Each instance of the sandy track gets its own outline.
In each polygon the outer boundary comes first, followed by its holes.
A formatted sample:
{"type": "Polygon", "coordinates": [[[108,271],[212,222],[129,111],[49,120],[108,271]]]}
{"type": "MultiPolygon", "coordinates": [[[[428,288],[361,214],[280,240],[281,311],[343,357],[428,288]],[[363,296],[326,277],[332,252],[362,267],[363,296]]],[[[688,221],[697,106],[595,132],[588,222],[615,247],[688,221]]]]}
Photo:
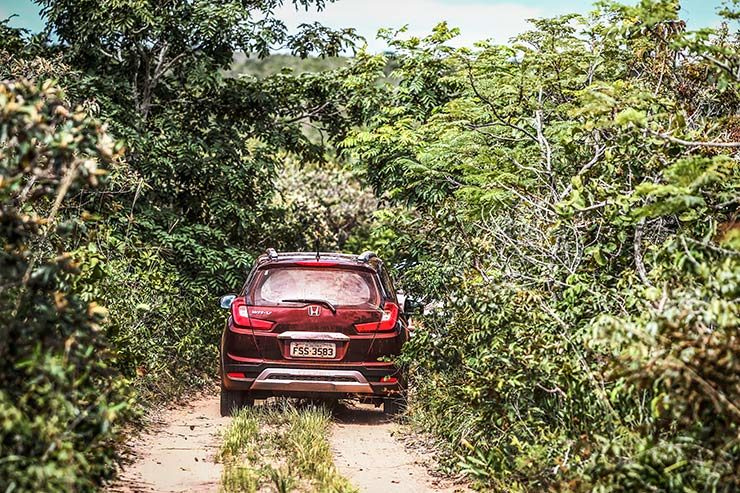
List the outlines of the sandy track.
{"type": "MultiPolygon", "coordinates": [[[[230,420],[219,415],[219,399],[217,394],[209,393],[192,399],[187,403],[170,408],[160,413],[146,432],[132,439],[129,445],[131,463],[124,467],[116,481],[107,488],[108,493],[141,493],[218,492],[222,466],[215,461],[220,445],[220,437],[230,420]]],[[[335,419],[330,440],[336,464],[340,472],[363,492],[394,492],[413,493],[432,492],[449,493],[470,491],[432,476],[424,465],[428,460],[410,451],[396,437],[399,427],[378,409],[366,405],[350,406],[335,408],[335,419]]]]}
{"type": "Polygon", "coordinates": [[[398,426],[378,409],[364,405],[341,410],[337,413],[331,436],[331,443],[336,465],[341,473],[363,492],[373,493],[382,492],[399,492],[408,493],[441,492],[449,493],[470,491],[465,488],[431,476],[425,466],[423,458],[407,450],[404,445],[393,436],[398,434],[398,426]]]}
{"type": "Polygon", "coordinates": [[[209,394],[194,398],[185,404],[163,411],[157,418],[152,427],[139,437],[134,438],[130,444],[133,462],[123,468],[118,480],[108,487],[110,493],[166,492],[217,492],[222,468],[215,460],[220,446],[220,434],[229,422],[229,418],[222,418],[219,413],[219,395],[209,394]]]}

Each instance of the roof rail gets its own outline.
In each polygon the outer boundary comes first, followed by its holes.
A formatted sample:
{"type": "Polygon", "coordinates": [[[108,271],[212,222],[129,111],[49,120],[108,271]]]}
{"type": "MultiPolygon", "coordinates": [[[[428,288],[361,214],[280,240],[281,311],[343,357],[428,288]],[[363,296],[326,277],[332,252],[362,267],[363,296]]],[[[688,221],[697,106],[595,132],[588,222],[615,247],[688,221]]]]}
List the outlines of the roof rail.
{"type": "Polygon", "coordinates": [[[277,260],[278,258],[278,254],[274,248],[268,248],[266,252],[270,260],[277,260]]]}
{"type": "Polygon", "coordinates": [[[377,258],[377,256],[374,252],[370,251],[365,251],[357,257],[357,262],[367,263],[369,262],[371,258],[377,258]]]}

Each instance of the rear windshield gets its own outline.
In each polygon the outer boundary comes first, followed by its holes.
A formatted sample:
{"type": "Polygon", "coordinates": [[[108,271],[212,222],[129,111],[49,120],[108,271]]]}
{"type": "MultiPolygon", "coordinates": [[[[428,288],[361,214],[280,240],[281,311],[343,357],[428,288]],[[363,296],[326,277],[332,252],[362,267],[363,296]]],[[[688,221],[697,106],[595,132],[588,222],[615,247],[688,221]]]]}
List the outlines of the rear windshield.
{"type": "Polygon", "coordinates": [[[281,267],[262,270],[257,276],[253,293],[254,305],[274,305],[287,300],[305,299],[324,300],[338,306],[379,305],[380,299],[377,286],[372,274],[365,271],[346,269],[335,269],[300,267],[281,267]]]}

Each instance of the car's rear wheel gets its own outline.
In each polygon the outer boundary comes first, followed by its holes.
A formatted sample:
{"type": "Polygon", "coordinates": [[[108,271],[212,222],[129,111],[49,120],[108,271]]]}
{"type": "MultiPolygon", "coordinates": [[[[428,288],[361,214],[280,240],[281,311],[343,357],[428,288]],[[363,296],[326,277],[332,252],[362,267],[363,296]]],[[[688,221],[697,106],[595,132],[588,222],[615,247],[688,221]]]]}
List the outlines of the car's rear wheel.
{"type": "Polygon", "coordinates": [[[390,415],[397,415],[402,413],[405,409],[405,402],[403,398],[399,397],[388,397],[383,399],[383,413],[390,415]]]}
{"type": "Polygon", "coordinates": [[[242,408],[252,406],[254,401],[247,391],[229,390],[222,385],[220,395],[220,412],[221,416],[232,416],[237,411],[242,408]]]}

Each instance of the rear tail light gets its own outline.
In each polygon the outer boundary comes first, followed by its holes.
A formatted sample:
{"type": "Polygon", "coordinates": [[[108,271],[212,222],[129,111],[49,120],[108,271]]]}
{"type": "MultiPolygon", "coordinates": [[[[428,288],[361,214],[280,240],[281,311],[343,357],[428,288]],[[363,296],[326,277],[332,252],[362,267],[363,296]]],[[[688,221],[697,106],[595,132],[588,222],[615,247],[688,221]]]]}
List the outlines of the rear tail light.
{"type": "Polygon", "coordinates": [[[248,307],[243,298],[236,298],[231,306],[234,325],[243,328],[251,328],[255,330],[271,330],[275,323],[267,320],[258,319],[249,316],[248,307]]]}
{"type": "Polygon", "coordinates": [[[398,314],[399,310],[397,305],[391,302],[385,302],[383,310],[380,322],[374,322],[358,324],[355,324],[355,327],[358,332],[384,332],[394,330],[395,327],[398,320],[398,314]]]}

